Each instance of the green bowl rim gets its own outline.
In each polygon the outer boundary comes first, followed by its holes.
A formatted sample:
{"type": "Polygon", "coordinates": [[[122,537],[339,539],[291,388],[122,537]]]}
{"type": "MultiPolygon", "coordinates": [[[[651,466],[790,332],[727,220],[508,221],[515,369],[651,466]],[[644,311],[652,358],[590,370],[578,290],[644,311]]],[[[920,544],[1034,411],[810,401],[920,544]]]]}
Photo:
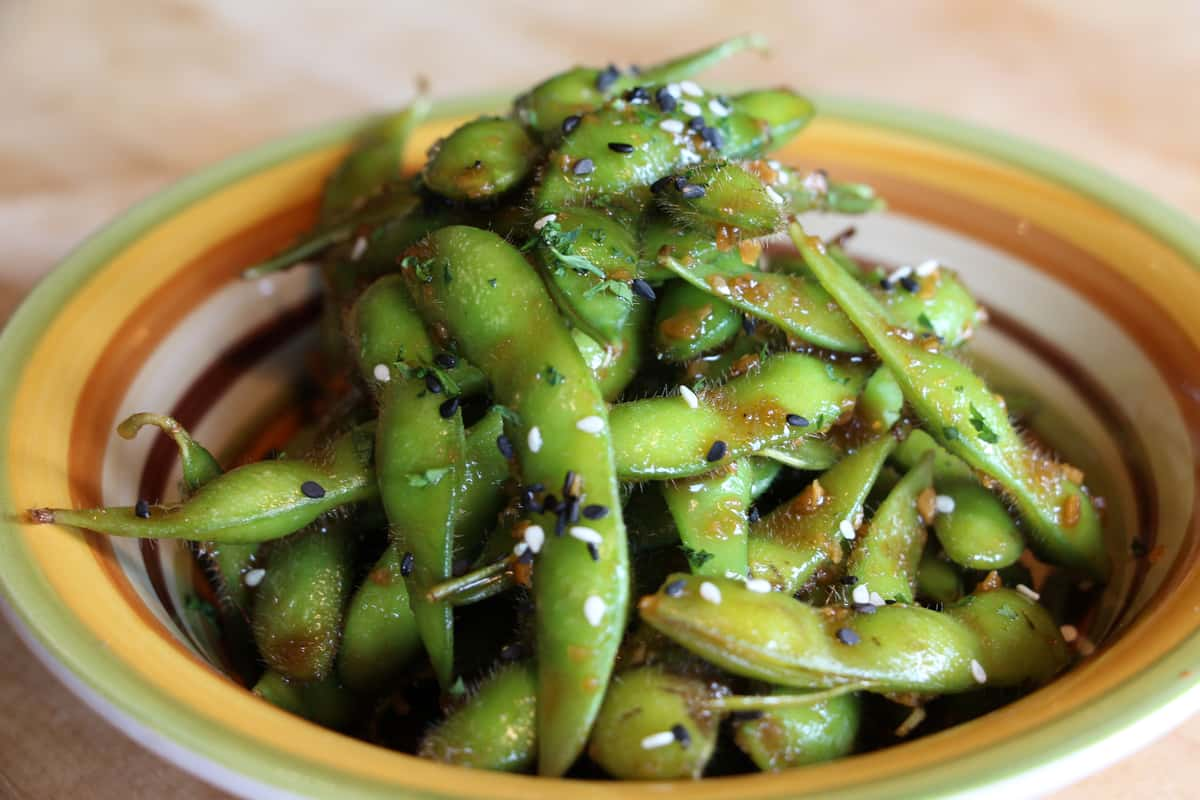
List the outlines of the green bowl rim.
{"type": "MultiPolygon", "coordinates": [[[[266,784],[303,795],[356,792],[356,796],[398,796],[393,785],[358,778],[348,785],[341,773],[286,754],[229,731],[213,721],[182,712],[167,694],[148,690],[55,600],[53,589],[29,561],[15,534],[22,521],[13,509],[0,522],[0,569],[0,589],[10,618],[34,644],[34,651],[77,692],[93,692],[84,699],[125,730],[142,728],[161,737],[167,744],[154,750],[185,750],[200,757],[196,764],[174,759],[176,764],[233,792],[266,784]],[[207,759],[225,779],[202,772],[207,759]]],[[[910,772],[849,786],[839,796],[944,797],[973,793],[1037,773],[1046,778],[1045,789],[1064,782],[1047,769],[1087,750],[1133,751],[1166,724],[1177,722],[1200,705],[1197,679],[1180,679],[1200,661],[1200,627],[1163,658],[1094,703],[1055,720],[1041,730],[924,773],[910,772]],[[1137,735],[1122,743],[1119,735],[1137,726],[1137,735]]],[[[222,187],[290,159],[346,139],[370,121],[371,117],[336,122],[266,143],[196,173],[140,202],[79,245],[28,296],[0,334],[0,375],[18,373],[57,310],[95,271],[133,240],[167,218],[222,187]]],[[[1139,225],[1200,269],[1200,227],[1184,214],[1135,187],[1055,151],[1020,138],[930,113],[859,99],[818,97],[819,112],[829,117],[919,137],[1015,166],[1083,194],[1139,225]]],[[[446,117],[498,107],[496,94],[439,103],[435,116],[446,117]]],[[[13,399],[11,382],[0,386],[0,471],[7,476],[8,433],[13,399]]],[[[7,481],[0,481],[0,508],[14,509],[7,481]]],[[[1065,772],[1069,781],[1104,765],[1093,762],[1065,772]]]]}

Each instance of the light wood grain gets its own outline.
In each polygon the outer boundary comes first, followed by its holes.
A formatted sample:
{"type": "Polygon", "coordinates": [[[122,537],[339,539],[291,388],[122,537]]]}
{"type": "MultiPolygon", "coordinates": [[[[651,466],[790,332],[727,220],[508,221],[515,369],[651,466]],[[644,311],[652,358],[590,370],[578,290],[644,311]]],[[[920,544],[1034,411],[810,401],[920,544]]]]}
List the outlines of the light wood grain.
{"type": "MultiPolygon", "coordinates": [[[[0,0],[0,320],[32,285],[81,238],[127,206],[192,170],[284,132],[407,100],[417,74],[429,75],[438,97],[517,87],[570,63],[629,63],[700,45],[732,32],[756,30],[771,34],[772,58],[743,57],[713,73],[720,81],[786,83],[825,93],[870,97],[940,112],[1017,133],[1102,166],[1195,214],[1200,214],[1200,46],[1200,4],[1196,0],[948,2],[672,2],[365,3],[178,2],[174,1],[0,0]]],[[[59,686],[0,621],[0,797],[224,798],[119,735],[59,686]]],[[[1200,720],[1194,720],[1142,753],[1056,796],[1065,800],[1152,795],[1159,798],[1195,797],[1200,765],[1200,720]]]]}

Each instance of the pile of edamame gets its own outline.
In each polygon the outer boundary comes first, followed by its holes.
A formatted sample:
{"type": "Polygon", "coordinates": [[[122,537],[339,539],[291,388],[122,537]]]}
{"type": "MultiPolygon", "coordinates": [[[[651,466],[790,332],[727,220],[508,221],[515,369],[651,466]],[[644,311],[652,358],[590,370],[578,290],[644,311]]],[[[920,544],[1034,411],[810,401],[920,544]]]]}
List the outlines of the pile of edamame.
{"type": "Polygon", "coordinates": [[[330,394],[326,412],[274,457],[227,471],[171,417],[139,413],[120,426],[124,437],[155,425],[178,443],[185,482],[179,503],[85,510],[33,509],[31,518],[121,536],[193,540],[218,592],[229,645],[249,654],[249,683],[265,700],[325,725],[450,764],[537,774],[662,779],[795,767],[889,744],[984,713],[1055,677],[1073,659],[1058,620],[1032,588],[1029,567],[1101,585],[1110,572],[1099,511],[1080,474],[1017,431],[1002,400],[960,358],[982,313],[954,272],[935,261],[888,271],[850,258],[845,235],[825,242],[804,232],[799,214],[872,212],[884,206],[871,188],[770,159],[813,118],[813,105],[787,88],[725,94],[698,87],[693,75],[733,53],[762,47],[752,35],[640,70],[572,68],[519,95],[509,113],[470,120],[435,145],[418,174],[406,172],[405,144],[429,110],[425,99],[370,126],[326,182],[315,227],[248,277],[315,262],[325,283],[322,358],[330,394]]]}

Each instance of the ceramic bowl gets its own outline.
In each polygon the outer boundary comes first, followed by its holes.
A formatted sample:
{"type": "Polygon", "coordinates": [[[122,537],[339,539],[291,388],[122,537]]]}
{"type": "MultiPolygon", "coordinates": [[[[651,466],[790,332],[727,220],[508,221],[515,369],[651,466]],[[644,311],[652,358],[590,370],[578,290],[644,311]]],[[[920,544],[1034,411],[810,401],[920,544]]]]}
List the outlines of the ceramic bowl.
{"type": "MultiPolygon", "coordinates": [[[[1035,146],[930,116],[828,99],[817,122],[778,157],[874,184],[890,202],[889,212],[856,222],[855,251],[872,258],[913,264],[931,256],[959,270],[992,313],[974,348],[1002,384],[1026,388],[1039,398],[1037,426],[1086,471],[1108,500],[1108,528],[1120,566],[1088,633],[1099,649],[1072,671],[1036,693],[973,722],[887,749],[795,771],[672,784],[573,782],[466,771],[391,752],[317,727],[260,701],[222,672],[185,550],[24,524],[20,510],[43,505],[90,506],[169,494],[177,469],[168,443],[147,433],[130,443],[114,436],[114,423],[135,410],[169,410],[219,453],[235,453],[253,430],[275,423],[287,407],[316,319],[315,284],[303,270],[256,282],[239,281],[240,269],[272,252],[312,221],[320,184],[362,122],[344,123],[270,144],[189,178],[128,212],[76,250],[23,304],[0,339],[0,581],[11,618],[52,671],[116,725],[179,766],[235,793],[251,796],[553,798],[841,796],[851,798],[1042,792],[1101,767],[1165,731],[1200,705],[1194,669],[1200,664],[1200,542],[1195,515],[1200,394],[1200,230],[1142,192],[1035,146]]],[[[447,108],[419,132],[414,154],[448,131],[479,103],[447,108]]],[[[829,234],[846,221],[820,218],[812,230],[829,234]]]]}

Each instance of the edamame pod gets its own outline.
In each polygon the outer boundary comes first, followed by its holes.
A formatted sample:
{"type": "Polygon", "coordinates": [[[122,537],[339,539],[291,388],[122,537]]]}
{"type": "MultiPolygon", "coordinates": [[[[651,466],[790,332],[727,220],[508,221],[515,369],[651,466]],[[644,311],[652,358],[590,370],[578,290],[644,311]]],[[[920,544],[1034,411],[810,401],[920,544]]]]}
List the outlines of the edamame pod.
{"type": "Polygon", "coordinates": [[[517,663],[500,667],[474,690],[464,703],[431,729],[422,739],[418,751],[419,756],[454,765],[508,772],[525,772],[532,767],[537,754],[536,737],[536,718],[537,694],[536,671],[531,664],[517,663]]]}
{"type": "Polygon", "coordinates": [[[657,308],[654,326],[655,347],[660,358],[677,362],[686,361],[723,347],[741,330],[742,316],[725,302],[683,282],[668,283],[660,290],[661,298],[657,308]]]}
{"type": "Polygon", "coordinates": [[[926,543],[926,527],[918,509],[918,497],[931,489],[933,455],[929,452],[892,489],[877,510],[864,534],[857,538],[847,566],[847,575],[856,579],[855,587],[866,586],[886,600],[912,604],[920,559],[926,543]]]}
{"type": "Polygon", "coordinates": [[[750,505],[755,472],[748,459],[741,459],[707,475],[662,483],[662,493],[678,529],[680,538],[695,573],[704,575],[747,574],[747,536],[748,530],[747,511],[750,505]]]}
{"type": "MultiPolygon", "coordinates": [[[[862,718],[862,701],[856,693],[847,693],[809,705],[766,711],[752,719],[735,722],[734,737],[737,745],[762,771],[777,771],[827,761],[847,755],[854,750],[862,718]]],[[[780,695],[795,691],[778,687],[773,694],[780,695]]]]}
{"type": "Polygon", "coordinates": [[[510,119],[482,117],[464,124],[436,145],[422,173],[423,182],[432,191],[454,200],[478,202],[499,196],[517,187],[532,173],[539,148],[520,124],[510,119]]]}

